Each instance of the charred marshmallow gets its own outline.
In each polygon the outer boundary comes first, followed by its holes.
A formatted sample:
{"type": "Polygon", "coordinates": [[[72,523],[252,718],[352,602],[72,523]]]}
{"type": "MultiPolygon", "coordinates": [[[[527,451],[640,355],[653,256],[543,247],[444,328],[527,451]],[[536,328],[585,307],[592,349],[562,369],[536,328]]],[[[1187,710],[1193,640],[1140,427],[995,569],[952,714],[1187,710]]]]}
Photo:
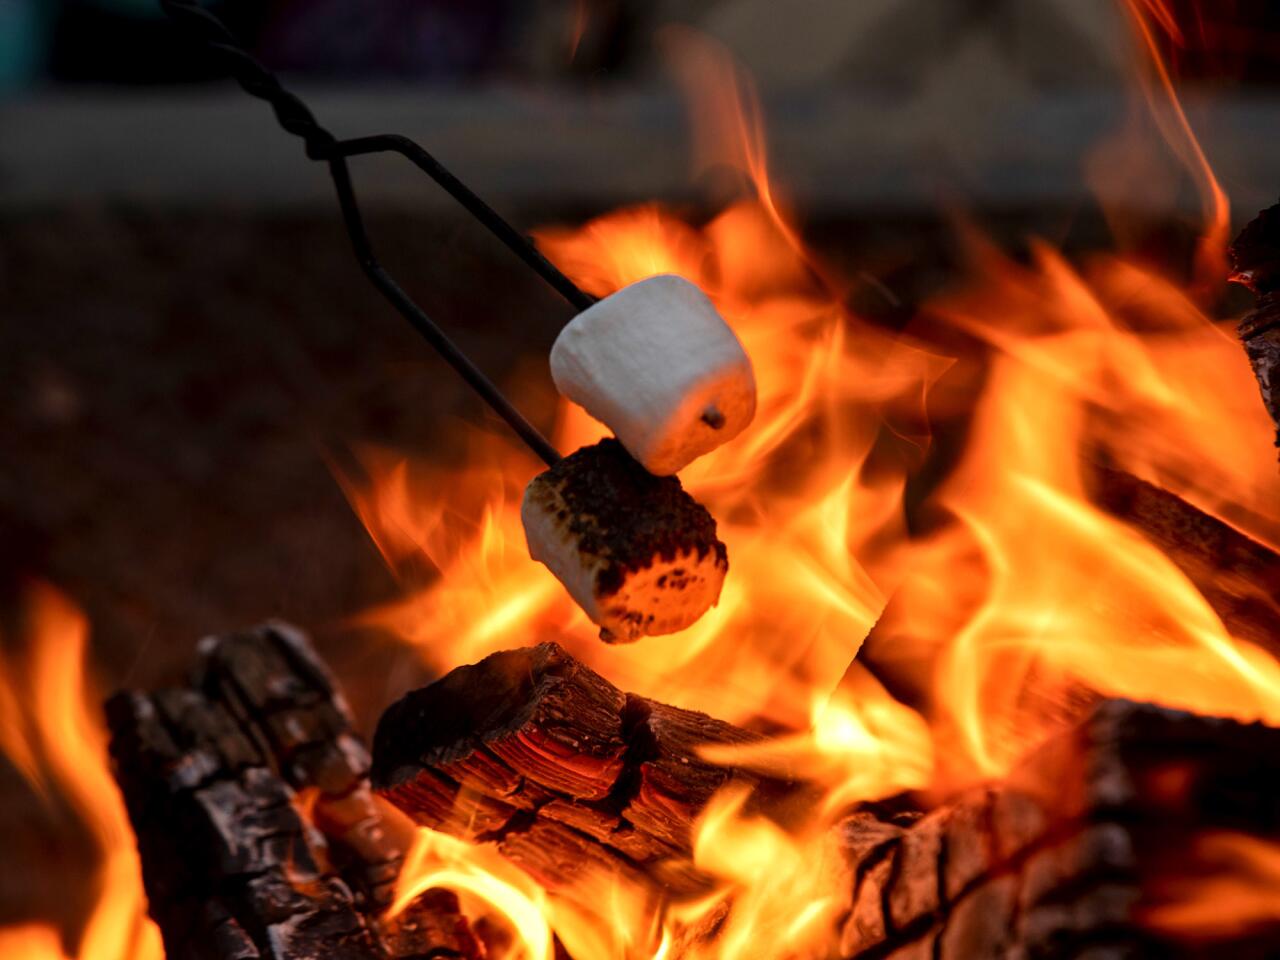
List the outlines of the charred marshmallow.
{"type": "Polygon", "coordinates": [[[609,427],[631,454],[655,475],[672,475],[695,459],[734,438],[750,423],[756,409],[756,387],[751,363],[737,338],[701,289],[676,275],[660,275],[632,284],[591,306],[568,324],[554,343],[550,358],[552,375],[559,392],[609,427]]]}
{"type": "Polygon", "coordinates": [[[672,633],[690,626],[717,602],[728,566],[726,548],[716,535],[716,523],[707,510],[683,490],[678,479],[651,475],[613,438],[575,452],[532,480],[525,493],[521,513],[531,557],[549,567],[592,621],[601,627],[601,638],[608,642],[633,641],[643,636],[672,633]]]}

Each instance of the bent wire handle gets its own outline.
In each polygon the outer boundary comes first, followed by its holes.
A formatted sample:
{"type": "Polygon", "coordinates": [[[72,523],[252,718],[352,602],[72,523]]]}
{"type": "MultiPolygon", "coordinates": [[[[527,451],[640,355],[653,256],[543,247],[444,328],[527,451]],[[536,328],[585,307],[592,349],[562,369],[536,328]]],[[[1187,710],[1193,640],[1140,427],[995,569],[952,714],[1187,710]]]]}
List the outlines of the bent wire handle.
{"type": "Polygon", "coordinates": [[[395,152],[405,157],[426,173],[564,298],[580,312],[594,304],[596,299],[582,290],[548,260],[526,236],[518,231],[464,184],[428,152],[411,139],[398,135],[381,135],[337,141],[327,148],[327,154],[348,157],[386,152],[395,152]]]}
{"type": "Polygon", "coordinates": [[[393,306],[544,462],[552,466],[562,458],[552,444],[409,296],[377,260],[362,218],[346,158],[391,151],[407,158],[432,178],[579,311],[596,302],[545,258],[525,236],[515,229],[425,150],[406,137],[389,135],[339,140],[319,124],[306,104],[281,86],[278,78],[238,44],[224,23],[193,0],[157,0],[169,18],[205,42],[212,51],[224,60],[231,74],[248,94],[269,102],[282,129],[304,139],[308,158],[328,163],[354,253],[367,277],[393,306]]]}
{"type": "Polygon", "coordinates": [[[546,464],[552,466],[562,458],[551,443],[511,402],[501,391],[427,314],[409,297],[375,257],[360,211],[345,158],[337,156],[328,160],[345,223],[356,257],[366,275],[384,296],[419,333],[487,403],[546,464]]]}

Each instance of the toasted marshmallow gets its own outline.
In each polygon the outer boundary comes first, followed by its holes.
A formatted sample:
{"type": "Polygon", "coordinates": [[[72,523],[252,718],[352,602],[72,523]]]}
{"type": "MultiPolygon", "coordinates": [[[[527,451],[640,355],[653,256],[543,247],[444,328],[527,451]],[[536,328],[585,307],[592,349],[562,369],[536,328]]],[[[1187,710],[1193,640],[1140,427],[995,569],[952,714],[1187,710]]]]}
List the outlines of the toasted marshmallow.
{"type": "Polygon", "coordinates": [[[532,480],[525,492],[521,513],[531,557],[547,566],[601,631],[601,637],[608,642],[633,641],[643,636],[676,632],[691,625],[717,603],[728,566],[726,547],[716,536],[716,523],[707,510],[684,491],[676,477],[655,477],[629,456],[617,440],[608,439],[570,455],[532,480]]]}
{"type": "Polygon", "coordinates": [[[596,303],[572,320],[555,340],[550,357],[552,376],[559,392],[609,427],[631,454],[653,474],[670,475],[741,433],[753,418],[756,407],[756,386],[751,363],[736,336],[697,286],[675,275],[658,275],[633,284],[596,303]]]}

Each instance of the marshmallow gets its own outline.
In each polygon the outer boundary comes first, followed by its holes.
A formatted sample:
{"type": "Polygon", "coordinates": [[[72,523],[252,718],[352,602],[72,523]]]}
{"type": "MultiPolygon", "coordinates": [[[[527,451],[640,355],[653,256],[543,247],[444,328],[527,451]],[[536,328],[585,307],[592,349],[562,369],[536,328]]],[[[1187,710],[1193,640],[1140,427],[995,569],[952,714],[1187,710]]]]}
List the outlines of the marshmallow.
{"type": "Polygon", "coordinates": [[[575,452],[532,480],[525,492],[521,513],[531,557],[549,568],[593,622],[600,626],[605,642],[632,641],[644,636],[672,633],[690,626],[717,602],[728,566],[726,547],[716,536],[716,523],[706,509],[684,491],[676,477],[657,477],[642,468],[613,438],[575,452]]]}
{"type": "Polygon", "coordinates": [[[572,320],[555,340],[550,357],[552,375],[558,391],[609,427],[631,454],[653,474],[670,475],[739,434],[753,419],[756,405],[756,387],[751,363],[737,338],[706,296],[693,284],[675,275],[658,275],[633,284],[596,303],[572,320]]]}

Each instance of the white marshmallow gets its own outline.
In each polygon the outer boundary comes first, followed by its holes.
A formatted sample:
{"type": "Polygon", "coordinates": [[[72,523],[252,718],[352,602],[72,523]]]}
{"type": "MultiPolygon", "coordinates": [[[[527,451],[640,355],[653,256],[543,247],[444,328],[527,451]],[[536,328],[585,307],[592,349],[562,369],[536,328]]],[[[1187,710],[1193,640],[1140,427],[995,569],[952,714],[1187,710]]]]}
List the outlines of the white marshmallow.
{"type": "Polygon", "coordinates": [[[756,409],[756,386],[751,363],[737,338],[706,296],[693,284],[675,275],[658,275],[633,284],[601,300],[570,321],[554,343],[550,358],[552,376],[559,392],[609,427],[632,455],[651,472],[658,475],[672,475],[703,454],[736,437],[750,423],[756,409]]]}

